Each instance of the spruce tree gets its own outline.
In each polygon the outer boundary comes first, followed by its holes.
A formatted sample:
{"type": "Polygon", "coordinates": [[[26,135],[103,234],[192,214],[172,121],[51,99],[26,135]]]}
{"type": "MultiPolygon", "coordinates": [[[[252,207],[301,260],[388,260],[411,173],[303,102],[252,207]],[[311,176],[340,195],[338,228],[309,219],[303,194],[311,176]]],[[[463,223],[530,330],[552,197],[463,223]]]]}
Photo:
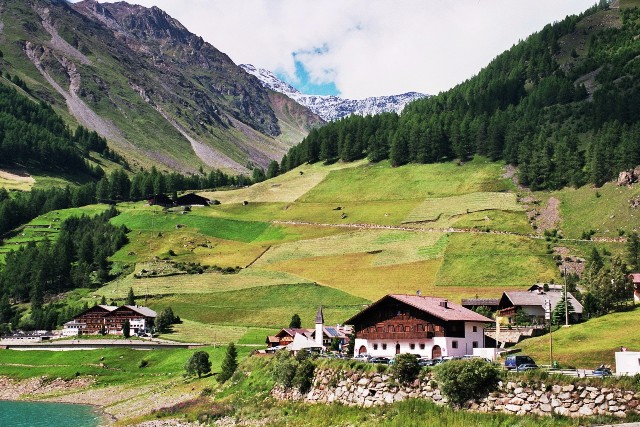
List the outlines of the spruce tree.
{"type": "Polygon", "coordinates": [[[230,379],[235,372],[237,368],[238,364],[237,359],[237,351],[233,342],[231,342],[228,346],[226,354],[221,366],[221,372],[218,374],[217,379],[218,382],[223,383],[230,379]]]}
{"type": "Polygon", "coordinates": [[[134,306],[135,304],[135,297],[133,289],[130,287],[127,298],[127,303],[126,305],[134,306]]]}

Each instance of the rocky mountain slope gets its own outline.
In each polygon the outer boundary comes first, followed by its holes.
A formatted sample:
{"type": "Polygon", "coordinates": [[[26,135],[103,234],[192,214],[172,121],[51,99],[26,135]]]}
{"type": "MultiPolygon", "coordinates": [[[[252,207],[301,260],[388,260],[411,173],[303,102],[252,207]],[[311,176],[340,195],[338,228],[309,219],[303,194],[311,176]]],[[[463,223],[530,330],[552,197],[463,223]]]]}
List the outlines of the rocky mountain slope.
{"type": "Polygon", "coordinates": [[[305,106],[327,121],[334,121],[355,114],[364,116],[393,111],[399,113],[403,110],[405,105],[411,102],[429,96],[415,92],[410,92],[399,95],[372,97],[361,100],[346,99],[335,96],[306,95],[281,80],[270,71],[257,68],[250,64],[243,64],[239,66],[249,73],[257,77],[265,87],[285,95],[305,106]]]}
{"type": "Polygon", "coordinates": [[[263,88],[259,81],[234,64],[226,55],[194,34],[157,7],[147,8],[122,2],[102,4],[92,0],[71,4],[63,0],[0,0],[0,48],[3,54],[0,67],[6,73],[19,76],[24,80],[35,98],[48,102],[73,125],[80,124],[106,137],[113,148],[128,159],[131,165],[145,167],[155,164],[163,169],[194,172],[203,166],[241,172],[246,171],[246,164],[266,165],[271,159],[279,159],[290,146],[299,141],[320,118],[293,102],[287,104],[284,112],[280,97],[263,88]]]}

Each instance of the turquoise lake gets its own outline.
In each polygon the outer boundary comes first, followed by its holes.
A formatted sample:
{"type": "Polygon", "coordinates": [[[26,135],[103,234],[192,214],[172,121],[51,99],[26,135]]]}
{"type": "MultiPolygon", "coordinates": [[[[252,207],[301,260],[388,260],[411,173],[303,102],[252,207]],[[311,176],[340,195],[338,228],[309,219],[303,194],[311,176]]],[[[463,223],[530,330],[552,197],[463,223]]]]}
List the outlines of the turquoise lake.
{"type": "Polygon", "coordinates": [[[98,413],[92,407],[84,405],[77,405],[41,402],[24,402],[0,401],[0,427],[40,427],[38,426],[58,427],[66,426],[71,427],[94,427],[99,425],[102,419],[98,413]]]}

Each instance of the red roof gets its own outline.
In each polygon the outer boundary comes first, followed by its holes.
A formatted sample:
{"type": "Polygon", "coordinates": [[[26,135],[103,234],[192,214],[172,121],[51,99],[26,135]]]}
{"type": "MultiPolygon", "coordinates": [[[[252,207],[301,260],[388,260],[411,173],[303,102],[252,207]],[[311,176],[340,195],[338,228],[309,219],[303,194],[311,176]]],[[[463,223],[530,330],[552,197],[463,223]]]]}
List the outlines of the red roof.
{"type": "Polygon", "coordinates": [[[465,321],[485,323],[493,322],[494,321],[473,311],[451,302],[443,298],[413,295],[395,294],[390,294],[380,299],[346,321],[345,324],[353,324],[353,320],[358,317],[363,313],[374,309],[386,299],[391,298],[446,321],[465,321]],[[442,303],[446,302],[446,307],[442,303]]]}
{"type": "Polygon", "coordinates": [[[640,283],[640,273],[631,273],[629,275],[634,283],[640,283]]]}

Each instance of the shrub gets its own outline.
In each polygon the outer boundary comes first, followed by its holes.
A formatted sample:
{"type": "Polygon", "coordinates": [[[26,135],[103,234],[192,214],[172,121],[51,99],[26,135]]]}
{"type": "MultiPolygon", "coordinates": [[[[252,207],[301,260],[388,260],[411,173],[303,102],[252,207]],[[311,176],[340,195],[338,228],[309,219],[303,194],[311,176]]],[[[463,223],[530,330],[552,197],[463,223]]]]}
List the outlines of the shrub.
{"type": "Polygon", "coordinates": [[[403,384],[409,383],[417,379],[420,371],[420,367],[416,356],[412,354],[401,354],[396,356],[395,361],[391,369],[392,374],[397,381],[403,384]]]}
{"type": "Polygon", "coordinates": [[[149,363],[148,360],[144,359],[141,359],[138,365],[139,368],[143,368],[147,367],[149,363]]]}
{"type": "Polygon", "coordinates": [[[290,388],[293,384],[293,380],[297,369],[297,361],[289,355],[285,349],[281,351],[277,352],[272,370],[273,379],[276,383],[280,384],[286,388],[290,388]]]}
{"type": "Polygon", "coordinates": [[[299,363],[297,367],[295,375],[293,381],[293,385],[297,386],[301,393],[307,393],[311,389],[315,367],[314,363],[311,360],[307,359],[299,363]]]}
{"type": "Polygon", "coordinates": [[[452,405],[459,406],[472,399],[477,399],[482,397],[495,390],[499,380],[499,370],[497,366],[481,359],[451,361],[438,366],[434,373],[442,392],[448,399],[452,405]]]}

